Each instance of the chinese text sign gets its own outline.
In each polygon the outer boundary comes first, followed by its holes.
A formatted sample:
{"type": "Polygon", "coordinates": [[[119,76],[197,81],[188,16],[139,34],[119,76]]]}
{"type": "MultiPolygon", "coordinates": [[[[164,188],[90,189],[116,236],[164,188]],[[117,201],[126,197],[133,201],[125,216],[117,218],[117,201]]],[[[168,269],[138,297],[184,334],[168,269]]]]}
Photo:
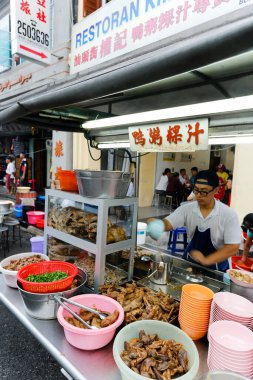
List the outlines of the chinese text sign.
{"type": "Polygon", "coordinates": [[[206,150],[208,147],[208,119],[196,119],[194,120],[172,121],[136,127],[129,127],[129,131],[130,147],[132,151],[145,152],[190,152],[198,150],[206,150]]]}
{"type": "Polygon", "coordinates": [[[11,19],[12,41],[12,54],[17,53],[26,57],[34,59],[44,63],[50,63],[51,33],[52,22],[51,17],[52,7],[51,0],[11,0],[11,19]]]}
{"type": "Polygon", "coordinates": [[[82,22],[75,24],[72,31],[70,72],[75,73],[89,68],[161,40],[191,28],[205,23],[221,16],[227,15],[239,9],[253,4],[253,0],[138,0],[126,0],[122,1],[114,0],[104,6],[85,18],[82,22]]]}

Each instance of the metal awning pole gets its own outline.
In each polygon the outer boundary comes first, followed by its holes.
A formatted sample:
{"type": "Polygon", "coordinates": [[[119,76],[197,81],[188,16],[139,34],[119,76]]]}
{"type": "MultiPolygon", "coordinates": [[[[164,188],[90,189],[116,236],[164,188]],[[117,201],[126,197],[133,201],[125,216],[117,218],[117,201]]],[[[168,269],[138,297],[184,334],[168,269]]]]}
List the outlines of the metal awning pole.
{"type": "Polygon", "coordinates": [[[135,192],[135,196],[139,198],[139,186],[140,170],[140,157],[139,153],[137,153],[135,169],[135,175],[134,184],[135,192]]]}

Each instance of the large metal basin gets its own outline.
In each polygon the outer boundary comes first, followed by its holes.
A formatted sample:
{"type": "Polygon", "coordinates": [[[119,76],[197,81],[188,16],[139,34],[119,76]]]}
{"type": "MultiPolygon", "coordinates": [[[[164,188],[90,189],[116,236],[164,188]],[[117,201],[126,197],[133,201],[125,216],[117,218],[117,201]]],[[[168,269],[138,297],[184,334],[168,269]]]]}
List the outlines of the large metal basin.
{"type": "Polygon", "coordinates": [[[4,200],[0,200],[0,213],[4,213],[10,211],[10,209],[13,205],[13,202],[11,201],[4,200]]]}
{"type": "Polygon", "coordinates": [[[123,198],[126,196],[130,180],[131,173],[122,172],[118,171],[99,171],[79,170],[75,170],[76,177],[78,185],[79,193],[85,197],[100,198],[123,198]]]}
{"type": "Polygon", "coordinates": [[[85,286],[87,279],[87,275],[83,270],[79,268],[77,273],[76,279],[78,279],[79,285],[72,289],[61,292],[55,293],[33,293],[23,290],[21,284],[18,283],[18,288],[22,298],[26,312],[34,318],[39,319],[43,319],[48,320],[57,318],[57,313],[59,306],[58,302],[55,300],[54,296],[62,296],[66,298],[69,298],[84,292],[85,286]]]}

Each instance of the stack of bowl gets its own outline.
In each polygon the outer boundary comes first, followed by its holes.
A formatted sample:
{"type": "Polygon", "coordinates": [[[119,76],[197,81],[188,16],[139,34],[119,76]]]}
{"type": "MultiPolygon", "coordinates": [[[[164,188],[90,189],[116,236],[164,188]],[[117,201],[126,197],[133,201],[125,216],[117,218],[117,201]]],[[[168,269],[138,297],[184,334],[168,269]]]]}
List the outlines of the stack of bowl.
{"type": "Polygon", "coordinates": [[[210,320],[210,325],[215,322],[221,320],[228,320],[240,323],[245,326],[253,330],[253,303],[241,296],[233,293],[225,292],[219,292],[214,295],[211,307],[210,320]]]}
{"type": "Polygon", "coordinates": [[[210,312],[211,304],[213,297],[214,293],[208,288],[204,286],[197,284],[187,284],[182,287],[182,292],[179,313],[179,321],[181,329],[185,332],[190,336],[192,340],[197,340],[205,336],[207,332],[208,328],[210,312]]]}
{"type": "Polygon", "coordinates": [[[233,371],[251,379],[253,378],[253,333],[246,327],[236,322],[230,321],[217,321],[212,324],[209,329],[209,341],[208,358],[207,362],[210,370],[216,370],[220,369],[233,371]]]}

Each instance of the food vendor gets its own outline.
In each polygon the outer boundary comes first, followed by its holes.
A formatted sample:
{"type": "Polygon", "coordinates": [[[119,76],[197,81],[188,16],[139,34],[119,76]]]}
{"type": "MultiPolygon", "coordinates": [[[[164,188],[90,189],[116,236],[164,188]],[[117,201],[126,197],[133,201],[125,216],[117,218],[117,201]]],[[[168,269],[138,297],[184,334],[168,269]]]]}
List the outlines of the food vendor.
{"type": "Polygon", "coordinates": [[[184,259],[216,270],[225,271],[229,268],[228,258],[238,253],[241,237],[241,229],[237,215],[231,208],[215,199],[214,195],[219,189],[219,179],[216,173],[210,170],[203,170],[198,173],[193,191],[197,202],[190,202],[181,206],[163,220],[149,219],[148,224],[148,230],[151,237],[157,240],[161,236],[164,231],[169,231],[179,227],[186,226],[188,238],[189,243],[183,255],[184,259]]]}
{"type": "MultiPolygon", "coordinates": [[[[247,230],[246,236],[246,240],[244,244],[244,247],[242,257],[242,263],[245,263],[250,252],[251,247],[253,243],[253,213],[250,213],[246,215],[243,220],[242,227],[245,227],[247,230]]],[[[251,271],[253,271],[253,264],[251,267],[251,271]]]]}

